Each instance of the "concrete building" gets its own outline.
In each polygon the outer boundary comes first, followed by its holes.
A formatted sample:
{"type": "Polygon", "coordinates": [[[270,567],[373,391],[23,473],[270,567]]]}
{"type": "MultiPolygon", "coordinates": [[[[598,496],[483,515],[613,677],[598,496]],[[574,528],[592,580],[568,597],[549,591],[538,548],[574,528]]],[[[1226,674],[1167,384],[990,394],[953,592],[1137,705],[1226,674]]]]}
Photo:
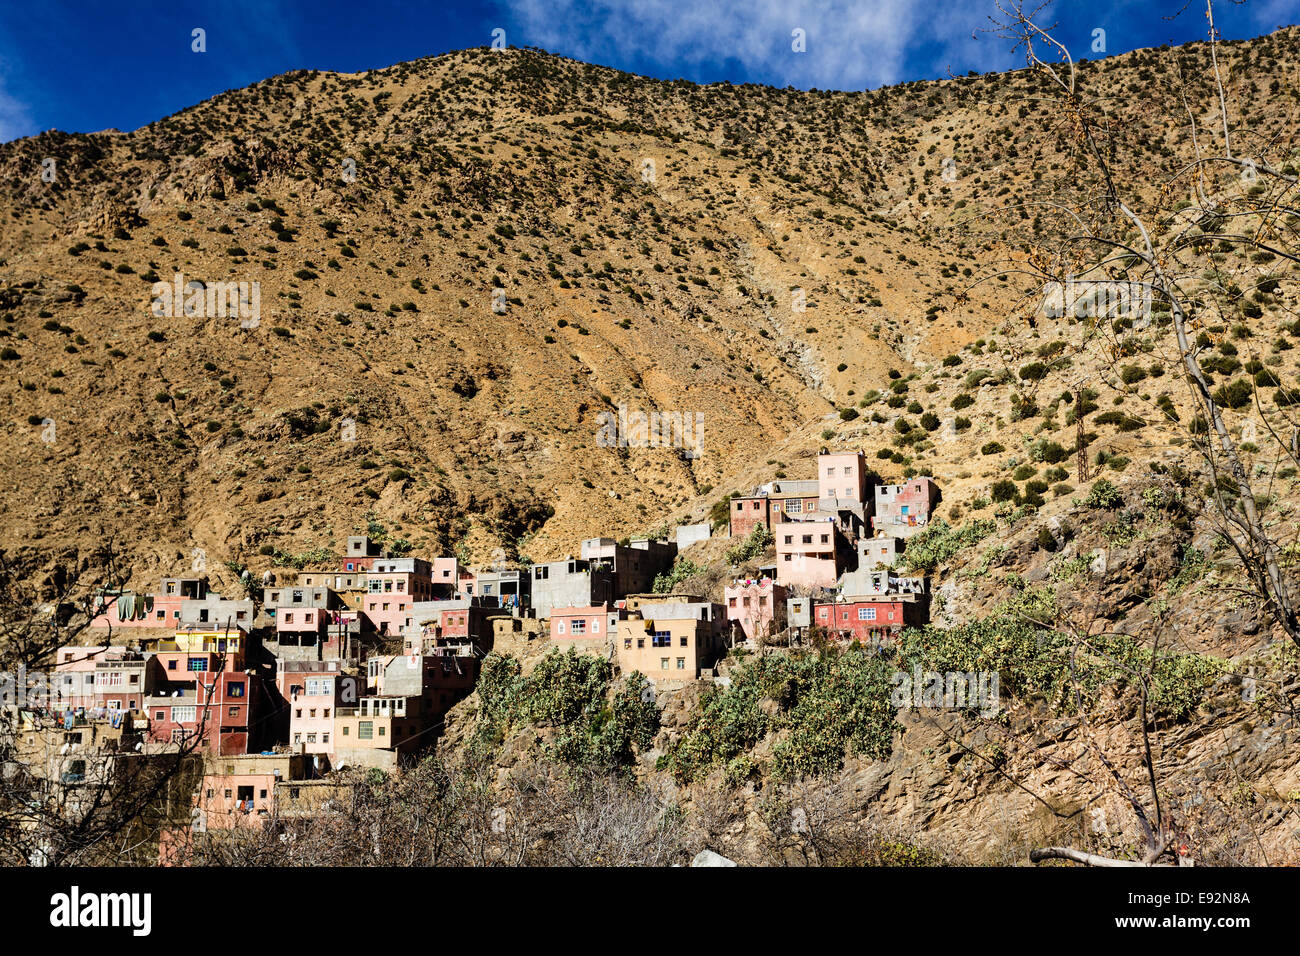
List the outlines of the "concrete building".
{"type": "Polygon", "coordinates": [[[481,569],[476,573],[473,595],[481,598],[486,602],[500,608],[509,609],[515,616],[524,616],[531,606],[531,575],[527,569],[511,568],[495,568],[491,569],[481,569]]]}
{"type": "Polygon", "coordinates": [[[253,754],[210,757],[205,760],[204,774],[195,795],[192,826],[194,832],[229,830],[247,826],[260,826],[276,813],[277,785],[291,781],[304,781],[316,776],[316,767],[307,755],[286,753],[282,754],[253,754]]]}
{"type": "Polygon", "coordinates": [[[934,508],[941,498],[939,488],[932,478],[922,476],[909,479],[903,484],[881,485],[876,488],[873,530],[876,535],[891,535],[901,538],[907,538],[925,527],[934,508]]]}
{"type": "Polygon", "coordinates": [[[128,590],[102,590],[95,595],[100,612],[91,620],[89,627],[94,632],[116,629],[172,629],[182,622],[182,609],[187,602],[204,600],[208,594],[208,581],[206,577],[193,578],[163,578],[157,593],[138,593],[128,590]]]}
{"type": "Polygon", "coordinates": [[[180,624],[203,626],[207,625],[224,626],[228,624],[247,628],[251,627],[254,616],[254,602],[250,599],[229,599],[210,591],[203,598],[187,600],[180,603],[180,624]]]}
{"type": "MultiPolygon", "coordinates": [[[[49,687],[50,705],[53,710],[60,713],[66,710],[91,709],[97,706],[95,670],[101,661],[120,660],[132,653],[126,647],[99,645],[88,646],[66,645],[56,650],[54,670],[49,687]]],[[[14,705],[25,702],[13,701],[14,705]]]]}
{"type": "Polygon", "coordinates": [[[312,587],[268,587],[263,589],[264,611],[273,624],[273,632],[267,637],[266,648],[279,659],[294,660],[340,659],[345,656],[350,636],[359,629],[356,612],[349,610],[340,596],[329,587],[321,585],[312,587]]]}
{"type": "Polygon", "coordinates": [[[549,617],[553,608],[587,607],[599,604],[612,604],[614,600],[614,572],[610,566],[600,561],[595,562],[570,556],[564,560],[534,565],[531,569],[531,603],[535,616],[542,618],[549,617]]]}
{"type": "Polygon", "coordinates": [[[786,588],[769,578],[736,580],[724,588],[724,601],[726,617],[740,628],[745,640],[769,637],[785,628],[787,607],[786,601],[787,595],[786,588]]]}
{"type": "Polygon", "coordinates": [[[428,724],[424,710],[423,698],[419,696],[369,695],[361,698],[357,706],[339,708],[335,722],[335,758],[340,762],[376,765],[364,755],[364,751],[390,751],[396,754],[409,754],[425,746],[430,742],[424,733],[428,724]]]}
{"type": "Polygon", "coordinates": [[[818,456],[818,496],[820,500],[836,500],[855,501],[860,504],[869,501],[868,490],[871,475],[862,451],[832,453],[823,448],[818,456]]]}
{"type": "Polygon", "coordinates": [[[777,562],[777,581],[785,587],[834,587],[844,567],[848,544],[835,521],[828,516],[816,521],[789,522],[780,526],[775,533],[775,542],[777,562]]]}
{"type": "Polygon", "coordinates": [[[904,539],[890,534],[879,534],[873,537],[865,537],[858,540],[858,570],[873,570],[882,567],[891,568],[895,566],[898,556],[903,552],[905,545],[904,539]]]}
{"type": "Polygon", "coordinates": [[[615,649],[620,672],[625,675],[638,671],[652,681],[658,689],[668,686],[678,686],[699,678],[704,670],[711,667],[725,650],[726,617],[723,605],[704,601],[685,602],[670,600],[663,603],[645,602],[619,622],[615,649]]]}
{"type": "Polygon", "coordinates": [[[769,529],[779,523],[817,515],[819,508],[819,483],[814,480],[790,480],[782,479],[756,487],[750,495],[733,497],[729,507],[729,534],[734,537],[747,537],[759,523],[769,529]]]}
{"type": "Polygon", "coordinates": [[[202,746],[216,753],[226,755],[258,751],[275,730],[261,718],[275,712],[275,703],[262,685],[259,675],[244,670],[246,633],[204,632],[177,632],[174,641],[162,643],[155,657],[163,678],[143,702],[150,722],[148,740],[155,744],[187,744],[198,738],[202,746]]]}
{"type": "Polygon", "coordinates": [[[432,579],[432,565],[425,559],[407,557],[403,558],[379,558],[367,573],[367,589],[364,601],[363,611],[375,633],[386,636],[398,636],[413,619],[413,607],[416,602],[432,600],[434,595],[432,579]]]}
{"type": "Polygon", "coordinates": [[[571,647],[580,652],[608,658],[614,658],[619,621],[626,617],[626,612],[607,603],[591,606],[554,608],[550,615],[550,640],[562,651],[571,647]]]}
{"type": "Polygon", "coordinates": [[[672,542],[633,538],[626,546],[611,538],[584,539],[581,546],[581,558],[594,564],[602,563],[610,566],[614,573],[614,596],[616,600],[629,594],[649,592],[657,575],[670,569],[677,555],[677,545],[672,542]]]}
{"type": "Polygon", "coordinates": [[[709,540],[712,535],[712,526],[707,522],[697,524],[679,525],[675,527],[675,542],[679,553],[689,547],[697,543],[709,540]]]}
{"type": "Polygon", "coordinates": [[[812,623],[812,598],[805,596],[790,596],[786,598],[787,614],[787,625],[797,635],[802,637],[812,623]]]}
{"type": "Polygon", "coordinates": [[[839,584],[839,594],[841,598],[849,600],[866,597],[877,597],[896,594],[921,595],[926,594],[926,582],[924,576],[899,576],[886,567],[868,571],[860,568],[856,571],[848,572],[841,576],[839,584]]]}
{"type": "Polygon", "coordinates": [[[421,713],[430,721],[437,721],[456,703],[472,692],[480,667],[480,659],[472,654],[437,653],[432,654],[395,656],[386,661],[378,677],[378,692],[383,695],[417,697],[422,701],[421,713]]]}
{"type": "Polygon", "coordinates": [[[507,616],[508,612],[480,597],[462,597],[454,599],[418,602],[414,605],[411,624],[403,630],[403,649],[405,653],[427,654],[453,650],[484,655],[492,650],[493,640],[492,619],[507,616]]]}
{"type": "Polygon", "coordinates": [[[862,643],[894,638],[906,627],[924,625],[927,617],[925,601],[912,595],[893,595],[859,600],[815,604],[813,613],[814,625],[839,638],[856,640],[862,643]]]}
{"type": "Polygon", "coordinates": [[[362,694],[361,679],[343,672],[339,661],[282,661],[278,663],[277,684],[289,709],[288,741],[294,752],[329,755],[333,753],[335,715],[340,706],[356,706],[362,694]]]}

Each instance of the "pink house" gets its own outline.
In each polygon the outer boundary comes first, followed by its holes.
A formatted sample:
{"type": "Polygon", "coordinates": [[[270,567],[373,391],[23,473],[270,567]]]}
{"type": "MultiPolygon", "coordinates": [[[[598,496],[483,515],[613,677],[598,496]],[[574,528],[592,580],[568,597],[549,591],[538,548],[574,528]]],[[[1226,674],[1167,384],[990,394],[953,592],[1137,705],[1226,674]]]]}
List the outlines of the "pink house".
{"type": "Polygon", "coordinates": [[[737,580],[724,588],[724,602],[727,620],[737,622],[747,640],[770,636],[785,627],[787,589],[770,578],[737,580]]]}
{"type": "Polygon", "coordinates": [[[460,585],[460,571],[457,557],[437,557],[433,559],[431,575],[432,598],[454,598],[459,591],[460,585]]]}
{"type": "Polygon", "coordinates": [[[844,501],[866,502],[869,473],[865,457],[861,451],[837,453],[830,453],[823,449],[818,458],[818,473],[819,493],[821,500],[832,499],[844,501]]]}
{"type": "Polygon", "coordinates": [[[625,617],[625,612],[617,608],[611,609],[608,604],[586,607],[552,608],[550,621],[551,639],[558,647],[573,647],[582,652],[604,656],[612,646],[617,633],[618,621],[625,617]]]}
{"type": "Polygon", "coordinates": [[[930,477],[916,477],[907,480],[905,484],[881,485],[876,488],[873,530],[876,535],[891,535],[904,538],[916,533],[926,526],[933,508],[941,498],[937,484],[930,477]]]}
{"type": "Polygon", "coordinates": [[[847,546],[840,531],[832,520],[785,522],[775,529],[777,568],[777,581],[784,587],[800,586],[809,588],[834,587],[842,570],[841,554],[847,546]]]}
{"type": "Polygon", "coordinates": [[[207,596],[207,578],[163,578],[156,594],[135,593],[130,591],[115,592],[102,592],[98,597],[103,603],[104,612],[93,618],[89,625],[93,629],[128,628],[176,628],[181,622],[181,605],[188,600],[204,600],[207,596]]]}
{"type": "Polygon", "coordinates": [[[121,647],[67,645],[57,651],[50,695],[50,705],[56,709],[92,708],[96,706],[95,673],[98,662],[106,660],[122,660],[127,650],[121,647]]]}
{"type": "Polygon", "coordinates": [[[413,602],[433,600],[433,566],[427,560],[416,558],[384,558],[377,561],[367,575],[367,588],[363,599],[362,610],[376,632],[381,634],[398,635],[413,622],[413,602]]]}
{"type": "Polygon", "coordinates": [[[341,673],[339,660],[324,661],[280,661],[277,680],[282,694],[289,704],[289,742],[294,751],[316,754],[332,754],[336,743],[333,738],[335,720],[339,706],[356,706],[361,688],[358,681],[341,673]]]}

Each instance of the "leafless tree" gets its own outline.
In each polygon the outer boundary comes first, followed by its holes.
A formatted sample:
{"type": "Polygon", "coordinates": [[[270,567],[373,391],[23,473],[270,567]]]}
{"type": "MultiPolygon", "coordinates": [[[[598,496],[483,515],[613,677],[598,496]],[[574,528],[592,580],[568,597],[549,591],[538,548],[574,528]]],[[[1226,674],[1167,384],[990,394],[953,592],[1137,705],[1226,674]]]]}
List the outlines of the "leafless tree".
{"type": "MultiPolygon", "coordinates": [[[[33,568],[0,554],[0,670],[14,698],[0,707],[0,863],[11,865],[93,865],[152,862],[157,858],[159,827],[178,813],[187,814],[199,764],[195,755],[202,742],[202,733],[162,754],[131,751],[87,752],[85,780],[70,781],[30,759],[31,751],[20,744],[25,733],[30,738],[62,738],[62,715],[48,712],[52,684],[42,673],[51,669],[57,649],[78,645],[93,620],[107,609],[106,595],[124,580],[111,545],[86,558],[77,556],[57,565],[42,584],[32,585],[33,568]],[[28,691],[41,699],[29,701],[28,691]]],[[[102,653],[103,644],[85,648],[84,661],[102,653]]]]}
{"type": "MultiPolygon", "coordinates": [[[[1300,431],[1293,409],[1300,396],[1260,365],[1247,396],[1255,415],[1234,428],[1233,417],[1246,402],[1241,390],[1215,389],[1205,366],[1216,332],[1234,325],[1249,334],[1248,319],[1262,315],[1258,302],[1289,315],[1277,286],[1295,279],[1269,263],[1297,263],[1297,178],[1288,165],[1295,144],[1237,121],[1230,112],[1211,0],[1204,3],[1209,33],[1208,58],[1192,48],[1168,52],[1193,154],[1160,174],[1134,150],[1135,124],[1123,121],[1095,92],[1066,46],[1038,21],[1047,5],[1029,6],[1019,0],[1000,0],[991,32],[1013,43],[1058,109],[1055,114],[1073,142],[1077,165],[1070,186],[1053,195],[1034,195],[1017,204],[1047,214],[1053,227],[1024,236],[1022,252],[1001,274],[1025,281],[1021,307],[1027,319],[1053,290],[1061,290],[1063,314],[1070,309],[1072,284],[1150,291],[1149,307],[1134,310],[1131,297],[1092,303],[1078,352],[1098,348],[1122,389],[1120,363],[1125,356],[1154,353],[1180,369],[1193,417],[1183,423],[1169,402],[1152,404],[1153,417],[1179,429],[1200,455],[1209,473],[1210,521],[1235,554],[1250,591],[1289,640],[1300,646],[1295,584],[1287,571],[1287,556],[1295,549],[1294,530],[1276,521],[1275,484],[1282,469],[1300,467],[1300,431]],[[1222,127],[1208,134],[1198,130],[1194,100],[1211,97],[1222,127]],[[1260,391],[1269,381],[1279,388],[1270,402],[1260,391]]],[[[1151,673],[1129,675],[1137,690],[1148,798],[1142,799],[1097,746],[1091,748],[1144,829],[1146,851],[1138,861],[1116,860],[1063,846],[1033,850],[1031,860],[1058,858],[1105,866],[1153,865],[1171,853],[1172,822],[1160,803],[1147,711],[1151,673]]],[[[1087,645],[1093,634],[1075,630],[1076,646],[1087,645]]]]}

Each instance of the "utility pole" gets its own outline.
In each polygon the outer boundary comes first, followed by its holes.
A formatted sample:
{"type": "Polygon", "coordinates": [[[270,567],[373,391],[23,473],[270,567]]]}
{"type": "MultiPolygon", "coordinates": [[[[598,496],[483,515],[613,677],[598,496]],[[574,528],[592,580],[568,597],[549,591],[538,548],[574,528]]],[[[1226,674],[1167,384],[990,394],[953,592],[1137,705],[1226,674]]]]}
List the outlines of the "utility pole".
{"type": "Polygon", "coordinates": [[[1085,482],[1089,479],[1088,468],[1088,458],[1085,445],[1086,441],[1084,425],[1084,392],[1081,386],[1076,386],[1075,396],[1077,436],[1076,440],[1078,461],[1077,468],[1079,483],[1085,482]]]}

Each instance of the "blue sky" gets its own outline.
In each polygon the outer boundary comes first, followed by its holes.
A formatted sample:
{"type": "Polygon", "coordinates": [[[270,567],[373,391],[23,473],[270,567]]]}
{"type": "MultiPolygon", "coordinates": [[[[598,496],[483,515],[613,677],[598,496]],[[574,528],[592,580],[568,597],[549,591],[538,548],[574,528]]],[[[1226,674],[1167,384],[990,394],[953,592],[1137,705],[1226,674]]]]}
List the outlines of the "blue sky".
{"type": "MultiPolygon", "coordinates": [[[[96,0],[6,0],[0,4],[0,142],[52,129],[86,132],[112,127],[131,130],[216,94],[292,69],[307,68],[353,72],[491,42],[493,29],[502,29],[510,46],[536,46],[572,57],[660,78],[761,83],[802,88],[865,89],[910,80],[1021,66],[1005,41],[981,33],[995,9],[992,0],[559,0],[127,0],[117,4],[96,0]],[[206,30],[206,53],[192,52],[192,30],[206,30]],[[795,29],[804,31],[805,52],[792,50],[795,29]]],[[[1203,0],[1102,0],[1059,0],[1038,21],[1059,24],[1059,34],[1077,55],[1093,59],[1094,30],[1105,30],[1105,54],[1205,37],[1203,0]]],[[[1225,39],[1247,38],[1300,21],[1300,0],[1251,0],[1216,4],[1216,21],[1225,39]]]]}

